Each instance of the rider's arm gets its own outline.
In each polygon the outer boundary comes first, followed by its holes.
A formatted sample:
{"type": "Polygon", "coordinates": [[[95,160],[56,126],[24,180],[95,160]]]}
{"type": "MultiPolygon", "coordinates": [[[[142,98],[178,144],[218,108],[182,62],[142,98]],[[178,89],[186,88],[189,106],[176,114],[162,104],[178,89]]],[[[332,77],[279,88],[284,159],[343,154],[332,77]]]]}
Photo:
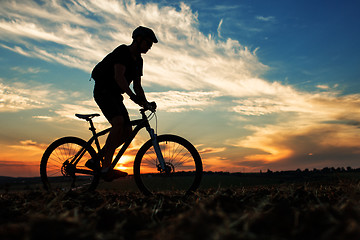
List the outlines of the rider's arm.
{"type": "Polygon", "coordinates": [[[114,74],[115,80],[116,82],[119,86],[125,93],[131,97],[131,96],[135,94],[131,91],[131,90],[125,77],[125,72],[126,68],[124,65],[120,64],[115,64],[114,67],[114,74]]]}
{"type": "Polygon", "coordinates": [[[144,104],[148,103],[147,99],[146,99],[144,91],[141,84],[141,77],[137,77],[139,78],[134,79],[133,83],[133,87],[137,97],[139,98],[139,100],[144,102],[144,104]]]}

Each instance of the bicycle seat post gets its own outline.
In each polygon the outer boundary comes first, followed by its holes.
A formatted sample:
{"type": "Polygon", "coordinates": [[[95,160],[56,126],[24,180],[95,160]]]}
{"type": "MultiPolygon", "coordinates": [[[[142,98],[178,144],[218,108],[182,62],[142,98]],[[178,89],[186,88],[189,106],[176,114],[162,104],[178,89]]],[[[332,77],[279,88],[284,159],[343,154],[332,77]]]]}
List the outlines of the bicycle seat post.
{"type": "Polygon", "coordinates": [[[95,143],[98,150],[99,152],[101,148],[100,149],[100,144],[98,138],[94,136],[96,136],[96,129],[91,118],[87,119],[88,123],[89,121],[90,126],[89,130],[90,130],[95,138],[95,143]]]}
{"type": "Polygon", "coordinates": [[[93,133],[94,136],[96,133],[96,128],[94,126],[92,119],[88,119],[87,121],[89,122],[90,126],[89,130],[93,133]]]}

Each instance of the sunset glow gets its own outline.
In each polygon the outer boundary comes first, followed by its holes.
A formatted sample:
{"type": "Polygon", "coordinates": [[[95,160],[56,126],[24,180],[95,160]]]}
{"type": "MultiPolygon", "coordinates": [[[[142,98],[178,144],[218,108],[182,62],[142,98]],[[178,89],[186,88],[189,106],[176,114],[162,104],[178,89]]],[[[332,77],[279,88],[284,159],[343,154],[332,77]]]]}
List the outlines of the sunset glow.
{"type": "Polygon", "coordinates": [[[121,171],[127,172],[129,174],[133,174],[133,167],[132,169],[134,158],[135,160],[135,156],[123,155],[120,160],[115,167],[115,169],[117,169],[121,171]]]}
{"type": "MultiPolygon", "coordinates": [[[[76,136],[87,140],[91,137],[87,123],[75,117],[75,113],[101,113],[92,96],[94,81],[89,81],[91,70],[108,53],[121,44],[131,44],[131,32],[140,25],[152,28],[159,40],[144,57],[144,74],[142,83],[148,99],[158,104],[157,119],[152,119],[151,124],[157,130],[159,135],[169,133],[182,136],[194,144],[202,156],[205,171],[220,171],[239,172],[334,167],[360,167],[360,70],[359,66],[360,18],[357,10],[360,6],[357,1],[347,2],[331,1],[326,3],[310,1],[222,1],[218,0],[204,1],[187,0],[183,1],[113,0],[68,1],[2,0],[0,4],[0,119],[1,123],[0,144],[0,176],[39,176],[39,165],[42,154],[51,142],[63,136],[76,136]]],[[[120,160],[116,168],[131,174],[134,159],[137,151],[148,138],[147,132],[143,130],[120,160]]],[[[124,102],[132,119],[140,117],[137,106],[125,96],[124,102]]],[[[97,131],[110,127],[105,118],[102,116],[94,119],[97,131]]]]}

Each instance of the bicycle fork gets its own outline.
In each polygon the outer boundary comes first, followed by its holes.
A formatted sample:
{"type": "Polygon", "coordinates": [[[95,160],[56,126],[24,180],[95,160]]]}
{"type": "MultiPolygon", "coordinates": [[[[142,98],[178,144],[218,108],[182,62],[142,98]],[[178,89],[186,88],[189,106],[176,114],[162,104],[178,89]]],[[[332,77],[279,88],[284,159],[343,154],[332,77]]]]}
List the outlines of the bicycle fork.
{"type": "Polygon", "coordinates": [[[155,134],[154,129],[150,128],[147,129],[150,135],[155,152],[158,160],[159,160],[160,166],[162,171],[166,172],[166,168],[165,161],[160,148],[159,144],[157,140],[157,134],[155,134]]]}

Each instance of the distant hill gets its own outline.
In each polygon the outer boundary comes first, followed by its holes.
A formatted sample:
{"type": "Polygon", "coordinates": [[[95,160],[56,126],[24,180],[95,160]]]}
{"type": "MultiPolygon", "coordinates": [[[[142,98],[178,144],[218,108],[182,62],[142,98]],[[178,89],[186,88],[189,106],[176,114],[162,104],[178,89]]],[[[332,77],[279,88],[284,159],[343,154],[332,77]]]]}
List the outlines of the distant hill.
{"type": "MultiPolygon", "coordinates": [[[[221,187],[232,186],[251,186],[258,185],[287,184],[296,183],[300,184],[305,183],[334,183],[343,180],[360,181],[360,168],[354,169],[349,167],[345,168],[329,168],[327,167],[322,169],[300,170],[301,169],[286,171],[274,171],[268,170],[264,172],[243,173],[239,172],[234,173],[226,172],[220,172],[204,171],[200,188],[204,189],[209,188],[223,186],[221,187]]],[[[12,177],[0,176],[0,191],[24,190],[35,189],[43,189],[42,182],[40,177],[12,177]]],[[[119,184],[119,182],[107,183],[103,182],[99,187],[99,189],[103,189],[112,188],[116,189],[121,188],[123,184],[119,184]]],[[[138,190],[131,175],[129,176],[125,185],[133,186],[134,190],[138,190]]],[[[186,174],[179,172],[178,176],[186,175],[186,174]]]]}
{"type": "Polygon", "coordinates": [[[39,183],[41,182],[41,178],[39,177],[12,177],[0,176],[0,184],[12,183],[11,184],[17,183],[21,184],[26,183],[39,183]]]}

